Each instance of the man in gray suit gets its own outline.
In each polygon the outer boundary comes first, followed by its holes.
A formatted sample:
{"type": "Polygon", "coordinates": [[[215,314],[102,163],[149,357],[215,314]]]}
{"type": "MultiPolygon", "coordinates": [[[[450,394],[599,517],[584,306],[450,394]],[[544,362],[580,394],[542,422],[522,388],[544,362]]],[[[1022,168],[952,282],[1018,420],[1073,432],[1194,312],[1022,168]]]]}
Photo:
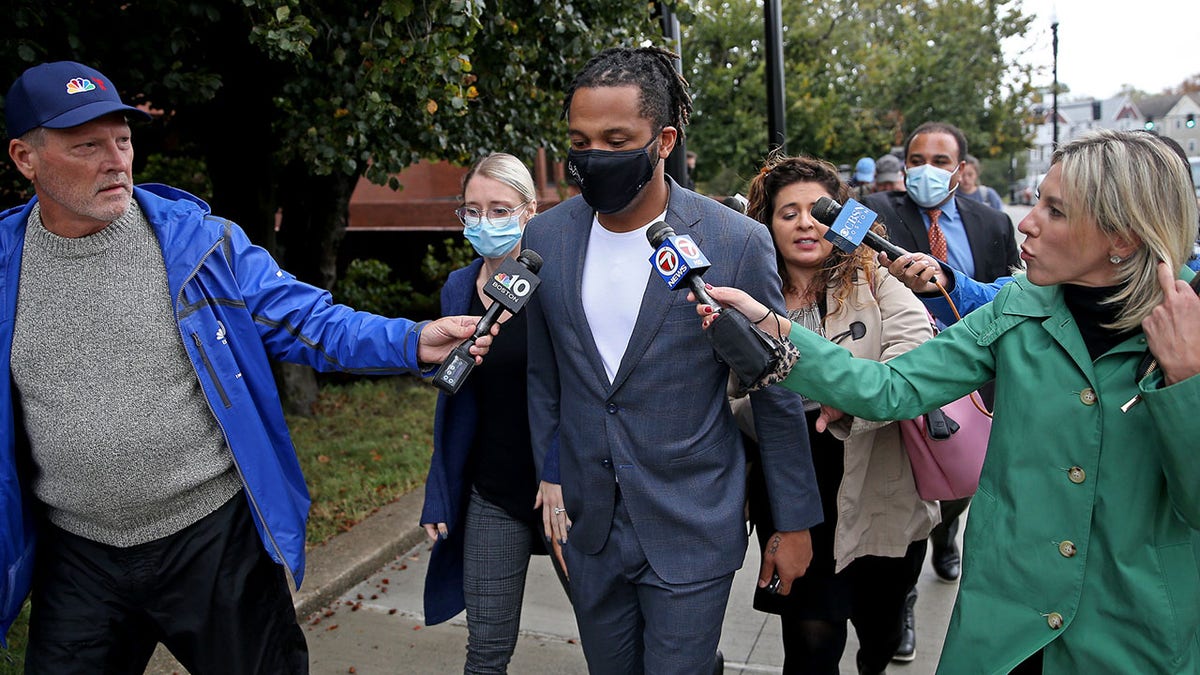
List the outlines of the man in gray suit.
{"type": "MultiPolygon", "coordinates": [[[[535,455],[543,480],[561,483],[565,510],[550,515],[555,538],[568,540],[564,552],[584,652],[592,673],[711,673],[733,576],[746,555],[744,450],[726,399],[727,367],[717,362],[684,291],[672,292],[652,270],[646,229],[663,219],[679,234],[689,234],[712,262],[705,278],[742,288],[779,310],[784,308],[768,229],[666,178],[663,167],[690,115],[691,101],[667,51],[645,48],[607,50],[594,57],[576,77],[563,105],[571,136],[567,167],[583,192],[530,221],[524,244],[543,255],[542,285],[529,304],[529,407],[535,455]]],[[[783,594],[812,560],[808,528],[823,520],[798,396],[774,388],[751,395],[777,527],[759,572],[762,586],[777,572],[783,594]]]]}
{"type": "MultiPolygon", "coordinates": [[[[990,283],[999,277],[1009,276],[1022,265],[1009,215],[957,194],[961,174],[967,163],[967,142],[963,132],[953,125],[941,122],[927,122],[917,127],[905,142],[905,190],[875,193],[864,198],[864,203],[879,214],[887,229],[889,239],[905,250],[933,255],[980,282],[990,283]]],[[[955,539],[961,515],[971,501],[967,498],[941,502],[942,522],[931,532],[932,564],[938,579],[953,584],[961,574],[960,553],[955,539]]],[[[915,587],[910,590],[906,607],[901,644],[894,659],[911,662],[915,655],[915,632],[914,609],[917,593],[915,587]]],[[[990,384],[980,391],[985,403],[991,406],[992,388],[990,384]]]]}

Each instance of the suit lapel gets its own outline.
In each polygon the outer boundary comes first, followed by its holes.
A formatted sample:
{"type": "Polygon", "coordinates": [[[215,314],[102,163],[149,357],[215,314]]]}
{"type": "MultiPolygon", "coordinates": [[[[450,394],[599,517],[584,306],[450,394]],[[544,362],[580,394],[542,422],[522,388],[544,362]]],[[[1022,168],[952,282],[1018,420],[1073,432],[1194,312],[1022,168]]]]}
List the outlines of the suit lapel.
{"type": "MultiPolygon", "coordinates": [[[[686,290],[682,288],[672,291],[650,267],[649,258],[653,250],[647,242],[647,286],[643,296],[635,326],[611,386],[611,391],[615,391],[624,383],[650,347],[652,342],[659,332],[671,307],[678,303],[686,303],[686,290]]],[[[703,243],[695,227],[699,217],[689,194],[669,177],[670,193],[666,221],[677,234],[689,234],[703,251],[703,243]]]]}
{"type": "MultiPolygon", "coordinates": [[[[563,244],[559,252],[564,268],[563,278],[567,284],[562,298],[566,305],[563,320],[570,324],[570,328],[577,335],[584,355],[600,382],[607,382],[607,374],[593,336],[582,302],[582,279],[594,213],[583,199],[577,199],[573,205],[573,209],[563,226],[568,229],[559,240],[563,244]]],[[[549,317],[554,321],[561,317],[549,317]]]]}
{"type": "Polygon", "coordinates": [[[980,214],[973,209],[974,203],[966,205],[969,200],[956,198],[956,203],[971,250],[975,271],[974,278],[978,280],[991,280],[1001,275],[993,273],[993,266],[989,253],[991,249],[988,229],[983,222],[978,220],[980,214]]]}
{"type": "Polygon", "coordinates": [[[904,226],[916,247],[917,252],[932,254],[924,221],[917,205],[912,200],[908,198],[906,193],[901,193],[896,196],[896,209],[904,226]]]}

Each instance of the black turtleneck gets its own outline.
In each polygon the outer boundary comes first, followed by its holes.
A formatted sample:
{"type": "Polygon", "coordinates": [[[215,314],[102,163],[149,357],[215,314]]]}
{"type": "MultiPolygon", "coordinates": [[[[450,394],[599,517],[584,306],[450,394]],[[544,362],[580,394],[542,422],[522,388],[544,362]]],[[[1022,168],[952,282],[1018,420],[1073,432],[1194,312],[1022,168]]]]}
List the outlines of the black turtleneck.
{"type": "Polygon", "coordinates": [[[1063,283],[1062,288],[1066,305],[1076,321],[1080,333],[1093,361],[1113,347],[1140,331],[1136,328],[1123,331],[1117,331],[1104,325],[1114,323],[1121,306],[1114,304],[1101,302],[1120,290],[1120,286],[1098,287],[1090,287],[1063,283]]]}

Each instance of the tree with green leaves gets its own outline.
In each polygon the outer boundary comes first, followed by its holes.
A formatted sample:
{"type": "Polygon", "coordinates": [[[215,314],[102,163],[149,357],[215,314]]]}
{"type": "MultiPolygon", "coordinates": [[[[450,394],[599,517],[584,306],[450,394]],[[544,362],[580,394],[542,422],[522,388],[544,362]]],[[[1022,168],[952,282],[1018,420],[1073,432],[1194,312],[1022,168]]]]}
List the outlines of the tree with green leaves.
{"type": "Polygon", "coordinates": [[[384,0],[364,1],[166,0],[156,2],[61,4],[16,0],[1,31],[10,48],[0,73],[9,83],[26,67],[45,60],[76,60],[95,65],[115,79],[127,101],[149,104],[162,113],[149,129],[136,129],[139,154],[171,153],[203,159],[215,211],[243,225],[254,240],[275,249],[276,219],[284,263],[300,278],[327,287],[332,283],[336,245],[346,224],[348,199],[360,176],[400,189],[394,174],[423,157],[464,163],[490,150],[504,150],[531,159],[539,146],[560,152],[566,135],[558,116],[561,94],[575,69],[600,48],[656,36],[649,6],[642,0],[588,0],[540,2],[536,0],[384,0]]]}
{"type": "MultiPolygon", "coordinates": [[[[185,178],[181,188],[211,187],[211,194],[201,194],[218,214],[240,223],[254,241],[272,250],[292,274],[327,289],[334,283],[337,251],[347,225],[349,199],[360,176],[401,189],[394,174],[422,158],[466,163],[486,152],[504,150],[531,161],[538,147],[559,154],[567,136],[559,115],[562,93],[576,69],[602,47],[632,43],[658,34],[645,0],[273,0],[162,0],[152,3],[50,3],[14,0],[0,33],[8,46],[0,76],[9,83],[26,68],[41,61],[74,60],[96,66],[115,80],[127,102],[152,106],[158,121],[134,132],[140,158],[158,157],[152,168],[184,168],[189,175],[135,176],[140,179],[185,178]]],[[[286,397],[303,403],[316,397],[310,372],[288,373],[286,397]]],[[[27,186],[7,166],[5,204],[17,204],[27,186]]]]}
{"type": "MultiPolygon", "coordinates": [[[[840,0],[815,3],[788,3],[783,6],[787,152],[805,153],[847,164],[862,156],[877,157],[899,143],[921,122],[938,119],[954,123],[966,132],[973,153],[983,158],[1007,155],[1026,147],[1030,127],[1026,107],[1031,93],[1029,68],[1006,60],[1000,48],[1004,38],[1023,33],[1030,23],[1018,4],[1009,0],[962,0],[893,2],[888,0],[840,0]]],[[[763,10],[761,0],[724,0],[694,4],[694,20],[685,31],[686,72],[695,90],[697,111],[689,141],[705,163],[710,177],[724,170],[746,180],[760,164],[766,151],[765,118],[760,112],[766,108],[763,80],[763,10]]]]}

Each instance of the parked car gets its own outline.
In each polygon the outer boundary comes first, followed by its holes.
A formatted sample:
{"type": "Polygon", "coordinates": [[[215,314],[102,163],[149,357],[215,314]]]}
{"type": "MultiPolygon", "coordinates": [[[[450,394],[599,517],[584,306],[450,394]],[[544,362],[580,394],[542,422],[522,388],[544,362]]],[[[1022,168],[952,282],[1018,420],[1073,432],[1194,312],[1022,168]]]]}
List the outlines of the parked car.
{"type": "Polygon", "coordinates": [[[1014,203],[1025,205],[1033,205],[1037,200],[1037,190],[1045,176],[1044,173],[1031,177],[1027,177],[1019,181],[1013,186],[1012,191],[1014,203]]]}

